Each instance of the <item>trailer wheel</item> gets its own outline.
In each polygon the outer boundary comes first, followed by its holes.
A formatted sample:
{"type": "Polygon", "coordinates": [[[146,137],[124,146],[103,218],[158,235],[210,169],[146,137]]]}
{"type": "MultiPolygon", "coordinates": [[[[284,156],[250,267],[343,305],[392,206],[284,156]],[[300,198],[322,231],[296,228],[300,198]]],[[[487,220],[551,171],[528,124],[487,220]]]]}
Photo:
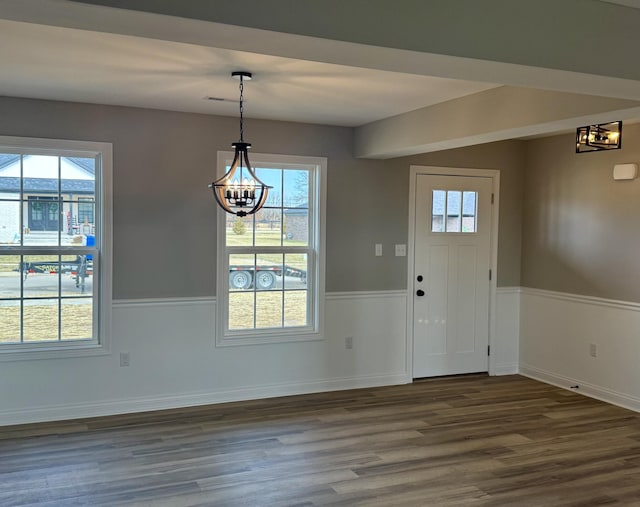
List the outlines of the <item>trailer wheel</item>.
{"type": "Polygon", "coordinates": [[[245,271],[232,271],[230,274],[229,281],[230,287],[234,289],[248,289],[251,285],[252,281],[252,277],[250,272],[245,271]]]}
{"type": "Polygon", "coordinates": [[[274,274],[270,271],[258,271],[256,278],[256,285],[258,289],[268,289],[272,288],[275,284],[276,279],[274,274]]]}

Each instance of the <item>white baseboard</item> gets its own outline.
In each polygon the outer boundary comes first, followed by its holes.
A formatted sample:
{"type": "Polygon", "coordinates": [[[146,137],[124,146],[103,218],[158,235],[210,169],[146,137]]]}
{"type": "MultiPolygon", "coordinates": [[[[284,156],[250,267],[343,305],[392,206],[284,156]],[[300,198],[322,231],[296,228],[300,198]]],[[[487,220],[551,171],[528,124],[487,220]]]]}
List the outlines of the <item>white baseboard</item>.
{"type": "Polygon", "coordinates": [[[169,396],[132,398],[92,403],[48,406],[23,410],[0,412],[0,426],[87,418],[113,415],[209,405],[221,403],[316,393],[392,385],[406,384],[412,381],[405,373],[393,375],[360,377],[324,380],[309,382],[250,387],[224,390],[210,393],[189,393],[169,396]]]}
{"type": "Polygon", "coordinates": [[[635,411],[640,413],[640,399],[631,395],[614,391],[582,381],[578,379],[570,378],[524,364],[520,364],[519,373],[524,376],[575,392],[592,398],[635,411]]]}
{"type": "Polygon", "coordinates": [[[493,371],[493,375],[497,376],[504,375],[511,375],[519,373],[519,366],[517,362],[513,363],[497,364],[495,365],[493,371]]]}

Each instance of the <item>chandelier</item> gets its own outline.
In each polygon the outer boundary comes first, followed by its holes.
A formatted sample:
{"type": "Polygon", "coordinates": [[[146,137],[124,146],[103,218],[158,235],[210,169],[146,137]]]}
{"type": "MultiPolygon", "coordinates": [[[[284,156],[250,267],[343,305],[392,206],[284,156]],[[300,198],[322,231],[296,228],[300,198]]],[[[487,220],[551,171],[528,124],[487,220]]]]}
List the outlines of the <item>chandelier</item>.
{"type": "Polygon", "coordinates": [[[240,119],[240,140],[231,144],[235,150],[233,161],[229,169],[225,175],[209,185],[219,206],[228,213],[241,217],[253,214],[260,210],[265,204],[270,187],[259,179],[252,168],[248,156],[248,150],[252,145],[244,141],[243,123],[244,103],[243,91],[244,85],[244,80],[251,80],[253,74],[243,71],[234,71],[231,76],[240,80],[240,99],[239,103],[240,119]]]}
{"type": "Polygon", "coordinates": [[[594,151],[601,151],[621,148],[622,132],[622,121],[613,122],[579,127],[576,132],[576,153],[580,153],[594,151]]]}

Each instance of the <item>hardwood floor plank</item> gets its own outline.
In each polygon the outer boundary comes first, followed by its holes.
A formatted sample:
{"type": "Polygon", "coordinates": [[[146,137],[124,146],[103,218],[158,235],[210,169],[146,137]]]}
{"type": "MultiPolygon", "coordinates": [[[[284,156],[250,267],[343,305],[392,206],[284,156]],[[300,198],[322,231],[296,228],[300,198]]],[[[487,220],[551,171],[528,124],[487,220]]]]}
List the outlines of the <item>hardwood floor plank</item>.
{"type": "Polygon", "coordinates": [[[519,376],[497,377],[472,376],[423,380],[407,385],[315,394],[91,419],[0,428],[0,507],[66,507],[81,506],[102,507],[239,507],[272,507],[363,506],[372,507],[467,506],[564,507],[605,505],[640,506],[640,414],[519,376]]]}

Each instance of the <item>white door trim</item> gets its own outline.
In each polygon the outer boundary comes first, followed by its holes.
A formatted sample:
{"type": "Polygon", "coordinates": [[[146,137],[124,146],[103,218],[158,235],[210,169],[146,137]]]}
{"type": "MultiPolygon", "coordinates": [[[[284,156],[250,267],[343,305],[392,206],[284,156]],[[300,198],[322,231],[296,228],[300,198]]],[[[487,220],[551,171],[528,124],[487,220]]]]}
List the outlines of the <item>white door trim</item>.
{"type": "Polygon", "coordinates": [[[409,199],[408,242],[407,260],[408,264],[407,275],[407,285],[409,297],[407,307],[407,348],[406,367],[411,379],[413,376],[413,350],[414,332],[413,309],[415,267],[414,263],[415,247],[415,239],[414,235],[415,223],[416,195],[415,197],[417,175],[433,175],[487,177],[492,179],[492,191],[494,198],[491,220],[490,265],[492,276],[490,282],[489,321],[489,344],[491,351],[488,370],[490,375],[495,375],[495,359],[496,355],[494,347],[496,324],[497,257],[499,221],[499,203],[500,171],[496,169],[480,169],[424,166],[410,165],[409,199]]]}

